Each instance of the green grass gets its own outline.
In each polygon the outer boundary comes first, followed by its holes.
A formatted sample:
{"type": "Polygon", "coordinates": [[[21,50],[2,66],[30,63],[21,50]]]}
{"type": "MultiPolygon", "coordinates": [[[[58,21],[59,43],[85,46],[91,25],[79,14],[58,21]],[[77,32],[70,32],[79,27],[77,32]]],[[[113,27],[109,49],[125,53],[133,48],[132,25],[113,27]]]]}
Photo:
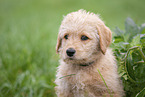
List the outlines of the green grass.
{"type": "Polygon", "coordinates": [[[79,9],[85,9],[92,12],[99,13],[108,26],[113,30],[117,26],[123,28],[125,18],[129,16],[133,18],[138,24],[145,22],[145,6],[144,8],[145,0],[136,1],[138,0],[111,0],[108,2],[105,0],[0,0],[0,96],[3,97],[54,97],[55,95],[54,88],[55,84],[54,84],[56,69],[58,65],[58,55],[55,54],[55,48],[59,26],[64,15],[70,12],[75,11],[79,9]]]}

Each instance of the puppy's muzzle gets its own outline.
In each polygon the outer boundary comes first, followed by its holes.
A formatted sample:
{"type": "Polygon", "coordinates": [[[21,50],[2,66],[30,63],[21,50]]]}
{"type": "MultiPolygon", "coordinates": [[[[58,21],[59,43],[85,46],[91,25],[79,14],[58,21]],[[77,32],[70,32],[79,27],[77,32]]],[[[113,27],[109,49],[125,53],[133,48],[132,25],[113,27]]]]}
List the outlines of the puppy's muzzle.
{"type": "Polygon", "coordinates": [[[74,56],[74,55],[76,51],[75,49],[71,48],[70,48],[66,50],[66,54],[70,57],[74,56]]]}

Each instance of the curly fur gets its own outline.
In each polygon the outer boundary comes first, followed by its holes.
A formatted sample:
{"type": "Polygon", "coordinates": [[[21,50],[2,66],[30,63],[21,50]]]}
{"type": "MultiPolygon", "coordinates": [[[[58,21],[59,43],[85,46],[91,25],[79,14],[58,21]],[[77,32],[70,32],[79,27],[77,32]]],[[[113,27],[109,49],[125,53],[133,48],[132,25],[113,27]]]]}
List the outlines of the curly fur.
{"type": "Polygon", "coordinates": [[[103,80],[97,70],[99,70],[105,81],[113,97],[122,97],[124,94],[122,85],[119,77],[117,71],[117,66],[115,60],[115,58],[110,48],[108,48],[111,42],[111,36],[112,32],[109,28],[105,26],[104,22],[99,18],[99,16],[93,13],[86,12],[85,10],[80,10],[76,12],[73,12],[64,17],[64,18],[61,24],[59,31],[57,43],[56,50],[60,55],[60,64],[58,68],[55,82],[57,86],[55,87],[56,89],[56,93],[58,97],[106,97],[110,97],[110,94],[103,80]],[[66,51],[69,48],[74,48],[76,51],[75,55],[71,58],[67,56],[66,51]],[[82,35],[86,35],[89,39],[84,41],[80,40],[82,35]],[[79,64],[90,64],[87,66],[82,66],[79,64]],[[67,40],[63,37],[68,34],[68,38],[67,40]]]}

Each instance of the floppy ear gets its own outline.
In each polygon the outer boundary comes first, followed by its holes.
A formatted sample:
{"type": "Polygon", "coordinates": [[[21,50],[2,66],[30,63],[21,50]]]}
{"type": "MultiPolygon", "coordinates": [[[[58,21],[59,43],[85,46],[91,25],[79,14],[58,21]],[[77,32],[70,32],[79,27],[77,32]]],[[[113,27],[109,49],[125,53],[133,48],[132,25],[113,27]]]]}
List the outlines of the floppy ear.
{"type": "Polygon", "coordinates": [[[59,33],[58,35],[56,47],[56,53],[59,53],[59,50],[61,45],[62,39],[61,40],[59,33]]]}
{"type": "Polygon", "coordinates": [[[110,45],[112,37],[112,33],[110,29],[109,28],[104,25],[106,24],[101,24],[97,26],[99,36],[100,40],[100,46],[101,52],[105,55],[106,50],[109,45],[110,45]]]}

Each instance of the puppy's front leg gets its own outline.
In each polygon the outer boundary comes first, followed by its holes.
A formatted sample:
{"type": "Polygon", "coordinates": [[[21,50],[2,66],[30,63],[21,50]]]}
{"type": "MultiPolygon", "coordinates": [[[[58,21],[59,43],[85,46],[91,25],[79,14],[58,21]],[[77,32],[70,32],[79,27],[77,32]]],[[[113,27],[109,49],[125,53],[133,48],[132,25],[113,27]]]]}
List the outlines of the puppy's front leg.
{"type": "Polygon", "coordinates": [[[73,94],[70,89],[71,89],[70,86],[70,84],[69,86],[66,82],[65,85],[59,85],[55,87],[56,92],[57,96],[58,97],[73,97],[73,94]]]}
{"type": "Polygon", "coordinates": [[[88,89],[86,89],[90,91],[88,93],[90,94],[88,95],[93,95],[93,97],[122,97],[120,93],[119,95],[119,92],[115,91],[112,91],[110,88],[109,90],[104,86],[102,84],[102,87],[98,86],[94,86],[92,85],[88,86],[88,89]]]}

